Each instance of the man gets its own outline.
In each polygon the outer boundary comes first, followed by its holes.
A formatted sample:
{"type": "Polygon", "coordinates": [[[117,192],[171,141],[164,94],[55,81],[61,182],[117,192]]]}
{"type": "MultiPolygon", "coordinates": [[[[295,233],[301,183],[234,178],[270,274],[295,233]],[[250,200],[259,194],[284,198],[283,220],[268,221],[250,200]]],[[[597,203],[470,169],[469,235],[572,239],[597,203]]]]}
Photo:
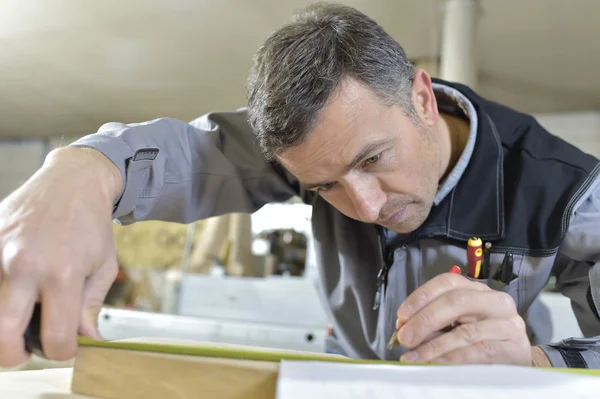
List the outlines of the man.
{"type": "Polygon", "coordinates": [[[42,338],[47,355],[62,360],[75,354],[77,332],[97,338],[95,318],[117,269],[111,233],[111,218],[127,223],[150,219],[187,222],[232,212],[252,212],[269,202],[284,201],[298,194],[313,207],[313,224],[323,300],[341,344],[350,356],[423,362],[498,363],[543,366],[600,367],[596,338],[575,348],[568,342],[549,344],[551,323],[537,297],[551,275],[556,275],[559,289],[571,299],[580,326],[587,337],[600,335],[598,308],[600,298],[599,201],[598,161],[546,132],[533,118],[484,99],[462,85],[432,79],[423,71],[414,71],[401,47],[374,22],[350,7],[317,4],[269,37],[257,54],[249,80],[249,110],[211,113],[189,123],[164,118],[139,124],[110,123],[72,145],[52,152],[41,169],[0,205],[0,242],[3,275],[0,287],[0,364],[13,365],[25,360],[22,334],[37,298],[43,303],[42,338]],[[491,244],[488,279],[465,277],[468,239],[474,235],[491,244]],[[513,270],[502,282],[494,275],[509,250],[513,255],[513,270]],[[399,346],[389,351],[386,344],[398,326],[399,346]],[[463,265],[463,275],[446,273],[453,264],[463,265]]]}

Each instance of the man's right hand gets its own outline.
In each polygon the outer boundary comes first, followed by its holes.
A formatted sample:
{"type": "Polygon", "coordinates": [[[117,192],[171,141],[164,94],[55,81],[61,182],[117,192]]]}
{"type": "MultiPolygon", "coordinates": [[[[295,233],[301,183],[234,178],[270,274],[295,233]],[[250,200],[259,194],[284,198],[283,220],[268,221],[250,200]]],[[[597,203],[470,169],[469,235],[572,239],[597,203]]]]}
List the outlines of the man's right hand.
{"type": "Polygon", "coordinates": [[[41,338],[45,354],[52,360],[66,360],[74,357],[77,346],[77,333],[98,339],[97,317],[108,291],[117,273],[116,255],[112,230],[112,205],[122,186],[122,177],[116,166],[94,149],[66,147],[52,152],[43,165],[27,182],[0,203],[0,367],[12,367],[27,361],[28,357],[24,349],[23,334],[30,320],[35,303],[39,301],[42,307],[41,338]]]}

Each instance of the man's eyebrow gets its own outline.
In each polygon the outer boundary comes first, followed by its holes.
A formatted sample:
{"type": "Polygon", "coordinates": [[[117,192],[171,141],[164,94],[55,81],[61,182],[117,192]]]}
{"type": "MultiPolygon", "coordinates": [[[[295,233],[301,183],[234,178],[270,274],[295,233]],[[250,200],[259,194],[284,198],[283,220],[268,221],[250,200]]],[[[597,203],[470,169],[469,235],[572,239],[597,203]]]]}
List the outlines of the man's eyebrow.
{"type": "MultiPolygon", "coordinates": [[[[382,148],[390,144],[394,141],[394,138],[385,138],[369,143],[364,147],[361,150],[346,167],[345,171],[351,170],[365,158],[369,156],[373,153],[382,148]]],[[[307,183],[301,185],[307,190],[311,190],[315,188],[324,186],[331,182],[322,182],[318,183],[307,183]]]]}
{"type": "Polygon", "coordinates": [[[346,168],[346,172],[352,169],[365,158],[366,158],[378,150],[390,144],[394,141],[394,138],[385,138],[369,143],[357,154],[346,168]]]}

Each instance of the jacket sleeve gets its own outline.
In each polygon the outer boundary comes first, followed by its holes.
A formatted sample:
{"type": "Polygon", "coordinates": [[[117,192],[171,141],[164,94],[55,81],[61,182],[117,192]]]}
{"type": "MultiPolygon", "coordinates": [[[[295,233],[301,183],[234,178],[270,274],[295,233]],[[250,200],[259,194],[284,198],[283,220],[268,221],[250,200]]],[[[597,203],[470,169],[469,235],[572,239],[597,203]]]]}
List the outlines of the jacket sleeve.
{"type": "Polygon", "coordinates": [[[560,292],[571,300],[572,307],[580,328],[585,338],[575,337],[558,342],[542,346],[554,367],[583,367],[600,369],[600,215],[600,179],[596,177],[573,209],[568,230],[565,235],[557,256],[553,271],[556,278],[556,287],[560,292]]]}
{"type": "Polygon", "coordinates": [[[255,145],[255,137],[247,121],[247,113],[244,108],[233,112],[218,112],[207,114],[189,123],[173,119],[163,118],[136,124],[110,123],[104,125],[95,133],[82,138],[70,145],[93,148],[101,152],[119,168],[124,179],[123,190],[114,203],[113,215],[122,225],[144,220],[158,220],[184,223],[233,212],[252,213],[267,203],[285,201],[298,194],[298,183],[280,165],[266,162],[255,145]]]}

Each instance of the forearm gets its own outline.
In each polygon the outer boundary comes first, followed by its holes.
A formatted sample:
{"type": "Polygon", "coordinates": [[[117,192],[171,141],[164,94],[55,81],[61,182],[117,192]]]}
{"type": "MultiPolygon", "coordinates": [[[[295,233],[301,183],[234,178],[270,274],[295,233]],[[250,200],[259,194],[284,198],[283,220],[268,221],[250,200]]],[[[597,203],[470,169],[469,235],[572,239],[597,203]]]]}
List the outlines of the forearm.
{"type": "Polygon", "coordinates": [[[255,145],[255,137],[247,122],[247,114],[243,111],[208,114],[190,123],[168,118],[164,118],[137,124],[110,123],[101,127],[98,133],[85,137],[70,145],[74,147],[90,147],[105,155],[119,170],[123,183],[115,207],[113,217],[125,225],[140,220],[159,220],[184,223],[232,212],[252,213],[268,202],[285,201],[297,193],[288,176],[277,171],[261,157],[255,145]]]}
{"type": "Polygon", "coordinates": [[[540,345],[553,367],[585,368],[600,369],[600,248],[598,244],[600,240],[600,177],[596,176],[585,192],[581,193],[579,201],[575,203],[570,215],[570,222],[555,259],[552,272],[556,279],[556,289],[569,299],[581,333],[578,337],[563,339],[562,341],[540,345]]]}

